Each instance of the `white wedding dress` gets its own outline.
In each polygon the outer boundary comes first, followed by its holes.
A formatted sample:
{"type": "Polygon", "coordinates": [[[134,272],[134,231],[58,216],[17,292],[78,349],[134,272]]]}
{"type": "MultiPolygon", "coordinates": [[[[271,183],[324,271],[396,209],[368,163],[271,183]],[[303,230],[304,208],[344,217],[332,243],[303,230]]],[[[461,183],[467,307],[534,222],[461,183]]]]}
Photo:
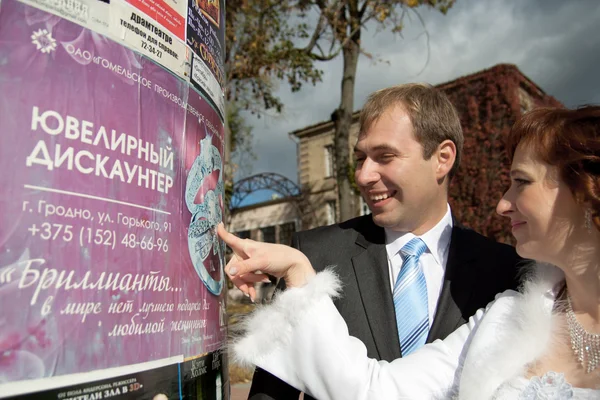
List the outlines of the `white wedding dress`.
{"type": "Polygon", "coordinates": [[[245,323],[246,334],[233,345],[233,353],[238,363],[258,366],[319,400],[444,399],[473,400],[579,400],[600,399],[600,390],[573,388],[560,373],[550,372],[541,377],[524,378],[528,364],[544,356],[552,341],[553,311],[559,282],[565,280],[562,272],[554,267],[536,266],[533,278],[525,284],[523,293],[508,291],[497,296],[496,300],[470,318],[468,322],[443,340],[438,340],[401,359],[388,363],[367,358],[365,344],[348,334],[347,326],[330,299],[338,294],[341,285],[332,271],[318,273],[305,287],[290,289],[280,294],[271,305],[260,308],[245,323]]]}
{"type": "Polygon", "coordinates": [[[518,377],[510,381],[503,384],[499,389],[495,396],[495,400],[596,400],[600,399],[600,390],[577,388],[568,383],[562,373],[552,372],[548,372],[542,377],[534,377],[529,380],[522,377],[518,377]]]}

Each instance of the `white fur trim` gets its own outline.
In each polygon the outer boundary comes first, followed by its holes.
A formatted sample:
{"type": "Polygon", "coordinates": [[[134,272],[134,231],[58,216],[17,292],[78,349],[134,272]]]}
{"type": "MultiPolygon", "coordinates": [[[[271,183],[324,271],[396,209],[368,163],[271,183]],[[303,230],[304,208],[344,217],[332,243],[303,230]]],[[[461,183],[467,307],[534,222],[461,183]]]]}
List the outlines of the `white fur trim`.
{"type": "Polygon", "coordinates": [[[291,332],[300,321],[303,314],[309,311],[319,303],[324,297],[334,298],[340,295],[342,285],[337,275],[330,269],[326,269],[315,276],[304,286],[300,288],[291,288],[279,293],[270,305],[259,307],[241,322],[241,330],[244,336],[233,341],[233,356],[236,363],[245,367],[251,367],[265,356],[276,348],[290,343],[291,337],[291,332]]]}
{"type": "Polygon", "coordinates": [[[467,355],[460,380],[459,399],[464,400],[475,400],[491,398],[501,384],[517,376],[522,376],[528,364],[542,356],[550,344],[555,321],[552,317],[552,310],[556,295],[555,286],[564,279],[564,274],[556,267],[545,264],[535,264],[525,278],[522,288],[522,294],[509,303],[503,312],[504,317],[495,322],[489,322],[490,332],[479,331],[479,336],[475,335],[467,355]]]}

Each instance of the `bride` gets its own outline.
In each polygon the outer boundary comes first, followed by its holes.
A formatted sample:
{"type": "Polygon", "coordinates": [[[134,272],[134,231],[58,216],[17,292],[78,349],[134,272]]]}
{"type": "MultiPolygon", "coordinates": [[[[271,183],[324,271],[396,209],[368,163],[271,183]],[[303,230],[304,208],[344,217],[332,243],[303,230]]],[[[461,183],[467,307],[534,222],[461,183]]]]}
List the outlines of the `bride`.
{"type": "Polygon", "coordinates": [[[256,311],[246,322],[246,333],[234,346],[234,354],[240,362],[256,365],[319,399],[537,399],[600,399],[600,106],[588,106],[576,110],[558,109],[536,109],[524,115],[511,130],[507,148],[512,157],[511,186],[498,203],[497,213],[509,218],[519,255],[536,261],[525,276],[521,292],[504,292],[443,341],[438,340],[403,358],[390,363],[368,359],[362,342],[350,336],[344,321],[330,300],[339,294],[339,283],[332,269],[316,274],[306,257],[291,247],[239,239],[219,225],[219,235],[235,252],[225,270],[242,292],[254,296],[253,283],[265,278],[263,272],[283,278],[289,289],[279,294],[273,303],[256,311]]]}

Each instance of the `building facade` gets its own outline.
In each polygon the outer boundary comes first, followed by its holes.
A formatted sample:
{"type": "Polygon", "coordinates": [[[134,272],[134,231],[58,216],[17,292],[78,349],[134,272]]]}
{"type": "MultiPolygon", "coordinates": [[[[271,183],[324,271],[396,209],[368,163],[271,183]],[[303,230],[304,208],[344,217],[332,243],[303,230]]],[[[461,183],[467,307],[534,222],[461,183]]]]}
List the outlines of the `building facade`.
{"type": "Polygon", "coordinates": [[[235,233],[239,237],[272,243],[279,243],[289,245],[291,242],[291,235],[301,228],[301,212],[297,208],[295,198],[281,198],[266,202],[252,205],[233,210],[230,214],[228,225],[230,231],[235,233]]]}

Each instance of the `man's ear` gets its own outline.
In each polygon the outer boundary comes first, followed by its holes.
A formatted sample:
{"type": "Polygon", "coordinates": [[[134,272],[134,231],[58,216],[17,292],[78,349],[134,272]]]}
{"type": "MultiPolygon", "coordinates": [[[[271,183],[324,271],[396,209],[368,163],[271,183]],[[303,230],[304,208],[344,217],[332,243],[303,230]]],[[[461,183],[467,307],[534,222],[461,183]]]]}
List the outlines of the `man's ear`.
{"type": "Polygon", "coordinates": [[[456,147],[455,143],[448,139],[440,143],[436,151],[433,156],[436,158],[437,164],[435,174],[438,181],[442,181],[446,176],[448,176],[453,166],[456,159],[456,147]]]}

